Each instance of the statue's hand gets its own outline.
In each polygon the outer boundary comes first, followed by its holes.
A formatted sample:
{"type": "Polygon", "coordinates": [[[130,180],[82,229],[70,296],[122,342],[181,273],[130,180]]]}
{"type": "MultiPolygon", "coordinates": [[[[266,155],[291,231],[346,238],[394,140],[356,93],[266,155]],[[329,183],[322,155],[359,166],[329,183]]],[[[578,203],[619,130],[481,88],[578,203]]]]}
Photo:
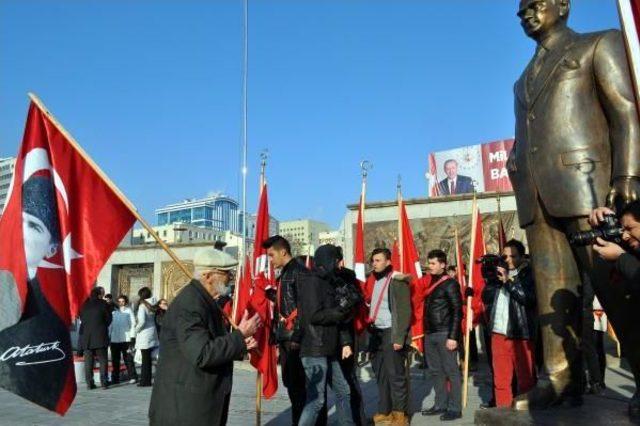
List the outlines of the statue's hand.
{"type": "Polygon", "coordinates": [[[629,203],[640,199],[640,178],[628,176],[615,178],[614,180],[607,198],[607,202],[606,203],[607,207],[613,208],[618,211],[629,203]]]}

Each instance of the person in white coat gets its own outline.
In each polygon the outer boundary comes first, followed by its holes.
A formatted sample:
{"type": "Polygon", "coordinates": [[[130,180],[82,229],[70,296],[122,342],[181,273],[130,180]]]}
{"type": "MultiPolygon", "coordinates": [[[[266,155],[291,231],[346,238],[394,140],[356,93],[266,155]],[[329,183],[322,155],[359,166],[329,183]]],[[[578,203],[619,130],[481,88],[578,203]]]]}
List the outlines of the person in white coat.
{"type": "Polygon", "coordinates": [[[154,319],[155,314],[153,306],[156,302],[152,297],[151,291],[148,287],[144,287],[139,290],[138,295],[140,299],[138,303],[138,307],[136,316],[137,322],[135,329],[136,333],[136,350],[141,350],[142,362],[140,380],[137,386],[146,387],[151,386],[152,367],[151,362],[151,355],[152,351],[155,347],[159,346],[159,342],[154,319]]]}
{"type": "Polygon", "coordinates": [[[127,295],[120,295],[117,300],[117,308],[112,313],[112,321],[109,329],[110,337],[110,343],[113,372],[112,370],[111,380],[114,385],[120,383],[120,361],[121,355],[127,369],[129,378],[131,384],[137,382],[137,374],[130,351],[131,331],[135,329],[136,320],[133,312],[129,306],[129,301],[127,295]]]}

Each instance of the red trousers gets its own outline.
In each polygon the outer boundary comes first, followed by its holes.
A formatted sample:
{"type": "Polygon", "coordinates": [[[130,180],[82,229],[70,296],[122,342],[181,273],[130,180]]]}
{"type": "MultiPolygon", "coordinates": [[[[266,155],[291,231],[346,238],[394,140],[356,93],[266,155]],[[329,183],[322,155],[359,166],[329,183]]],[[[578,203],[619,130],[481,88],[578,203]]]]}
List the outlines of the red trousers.
{"type": "Polygon", "coordinates": [[[529,340],[515,339],[508,339],[502,334],[493,333],[491,342],[492,348],[492,358],[494,378],[494,386],[496,402],[496,407],[510,407],[513,399],[512,390],[512,383],[514,370],[516,375],[518,387],[518,394],[525,393],[534,387],[536,380],[534,362],[534,353],[533,342],[529,340]]]}

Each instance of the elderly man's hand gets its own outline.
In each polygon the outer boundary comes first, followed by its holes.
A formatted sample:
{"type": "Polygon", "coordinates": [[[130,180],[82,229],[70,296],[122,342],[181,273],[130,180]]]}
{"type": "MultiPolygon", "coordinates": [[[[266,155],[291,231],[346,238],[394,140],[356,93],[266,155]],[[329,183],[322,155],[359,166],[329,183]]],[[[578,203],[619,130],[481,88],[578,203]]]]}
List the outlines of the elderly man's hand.
{"type": "Polygon", "coordinates": [[[600,223],[604,220],[604,216],[616,214],[613,210],[607,207],[598,207],[592,211],[589,217],[589,221],[590,225],[595,227],[600,225],[600,223]]]}
{"type": "Polygon", "coordinates": [[[258,344],[258,342],[252,337],[247,337],[246,339],[245,337],[245,342],[247,349],[247,351],[251,351],[257,348],[258,344]]]}
{"type": "Polygon", "coordinates": [[[622,247],[614,243],[605,241],[601,238],[597,238],[597,244],[593,245],[593,250],[597,252],[604,260],[610,261],[614,261],[618,259],[625,251],[622,247]]]}
{"type": "Polygon", "coordinates": [[[261,320],[258,314],[255,314],[253,317],[249,318],[247,310],[245,312],[239,325],[238,324],[238,329],[242,334],[246,338],[254,335],[257,330],[261,325],[261,320]]]}

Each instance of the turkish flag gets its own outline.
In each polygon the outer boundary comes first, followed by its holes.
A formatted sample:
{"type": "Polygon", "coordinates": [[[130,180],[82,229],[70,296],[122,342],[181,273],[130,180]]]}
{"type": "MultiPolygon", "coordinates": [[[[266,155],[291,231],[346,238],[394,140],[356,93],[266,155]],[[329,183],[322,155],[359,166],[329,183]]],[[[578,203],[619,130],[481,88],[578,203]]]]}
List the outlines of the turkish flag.
{"type": "Polygon", "coordinates": [[[95,283],[98,273],[135,221],[135,217],[90,162],[47,113],[31,102],[22,144],[19,151],[6,207],[0,221],[0,343],[0,386],[61,415],[67,411],[75,396],[76,390],[69,327],[95,283]]]}
{"type": "Polygon", "coordinates": [[[423,339],[424,333],[423,318],[424,295],[426,282],[422,279],[423,277],[418,255],[408,217],[404,203],[401,197],[399,199],[399,215],[402,250],[398,244],[394,244],[395,262],[393,262],[394,258],[394,254],[392,252],[392,262],[395,270],[411,276],[410,286],[412,311],[411,320],[411,333],[413,341],[412,345],[416,347],[420,352],[423,352],[423,339]]]}
{"type": "Polygon", "coordinates": [[[369,323],[369,313],[373,289],[375,282],[375,277],[373,273],[363,282],[359,281],[362,295],[363,295],[364,303],[360,304],[356,311],[354,319],[354,324],[355,332],[359,335],[363,333],[366,330],[369,323]]]}
{"type": "Polygon", "coordinates": [[[437,197],[441,195],[439,183],[437,175],[437,169],[435,156],[434,152],[429,155],[429,171],[427,172],[428,184],[428,189],[429,197],[437,197]]]}
{"type": "Polygon", "coordinates": [[[356,233],[354,245],[354,269],[361,291],[365,298],[365,302],[358,307],[354,320],[354,326],[357,334],[361,334],[366,328],[368,324],[369,305],[375,280],[372,274],[368,280],[365,274],[365,256],[364,233],[364,185],[361,193],[358,212],[356,228],[356,233]]]}
{"type": "Polygon", "coordinates": [[[245,263],[242,269],[238,282],[238,286],[235,290],[235,299],[236,297],[235,309],[233,316],[234,322],[237,324],[242,317],[248,305],[251,296],[252,282],[251,264],[249,256],[245,256],[245,263]]]}
{"type": "Polygon", "coordinates": [[[277,359],[275,346],[271,344],[271,332],[273,320],[273,304],[266,296],[266,291],[273,287],[273,275],[266,251],[261,245],[269,236],[269,219],[267,186],[264,182],[261,187],[254,245],[254,260],[255,270],[254,289],[249,302],[250,314],[258,313],[261,318],[263,325],[254,336],[258,343],[258,350],[251,353],[250,362],[262,376],[263,394],[266,399],[271,398],[277,391],[278,384],[277,371],[277,359]]]}
{"type": "Polygon", "coordinates": [[[364,220],[363,216],[364,210],[364,194],[361,194],[358,212],[356,230],[354,253],[354,270],[356,274],[356,278],[363,284],[366,280],[365,273],[365,261],[364,228],[364,220]]]}
{"type": "Polygon", "coordinates": [[[486,254],[485,244],[483,231],[482,218],[478,208],[477,203],[474,202],[472,217],[472,228],[470,261],[472,270],[471,272],[469,286],[473,288],[473,296],[471,301],[472,315],[472,322],[473,326],[477,325],[484,311],[484,305],[482,301],[481,296],[485,284],[482,274],[482,264],[477,262],[480,258],[486,254]]]}
{"type": "Polygon", "coordinates": [[[457,279],[461,287],[461,294],[465,295],[465,290],[467,285],[466,282],[466,269],[463,261],[461,244],[457,230],[455,233],[456,255],[456,271],[457,279]]]}

